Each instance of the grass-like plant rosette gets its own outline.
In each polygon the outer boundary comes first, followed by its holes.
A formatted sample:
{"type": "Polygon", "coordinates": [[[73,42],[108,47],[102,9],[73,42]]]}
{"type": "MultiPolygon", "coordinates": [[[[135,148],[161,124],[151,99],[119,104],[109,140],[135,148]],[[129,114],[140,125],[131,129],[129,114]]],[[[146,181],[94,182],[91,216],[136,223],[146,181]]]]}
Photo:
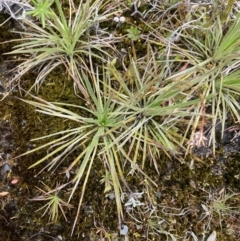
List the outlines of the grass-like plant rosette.
{"type": "MultiPolygon", "coordinates": [[[[23,62],[18,65],[15,70],[16,74],[12,80],[19,80],[25,74],[33,70],[37,70],[38,74],[34,86],[38,88],[49,74],[59,65],[65,65],[69,74],[74,80],[78,88],[83,94],[86,100],[88,100],[88,94],[84,83],[82,79],[82,71],[89,72],[89,66],[86,64],[89,58],[94,58],[102,61],[106,61],[106,56],[110,55],[106,52],[106,48],[112,48],[111,44],[119,40],[105,36],[96,35],[97,29],[93,34],[89,33],[98,26],[101,21],[106,21],[114,15],[114,12],[104,12],[99,14],[100,10],[104,5],[102,0],[92,1],[80,1],[77,10],[71,1],[69,1],[69,17],[65,15],[64,11],[59,0],[54,1],[56,11],[50,3],[42,6],[47,8],[45,12],[38,6],[35,10],[29,11],[29,15],[34,13],[42,20],[42,26],[31,19],[26,18],[21,21],[25,27],[24,31],[13,31],[21,35],[20,39],[13,40],[21,43],[14,46],[14,50],[7,54],[26,56],[26,60],[22,58],[23,62]],[[38,8],[40,8],[40,13],[38,13],[38,8]]],[[[45,3],[39,3],[40,5],[45,3]]]]}
{"type": "MultiPolygon", "coordinates": [[[[50,170],[57,166],[74,150],[80,151],[80,153],[72,162],[65,172],[68,174],[73,167],[78,170],[72,181],[74,183],[69,200],[70,201],[81,180],[83,183],[78,210],[73,230],[77,220],[90,173],[95,159],[99,158],[105,163],[109,173],[111,182],[114,190],[119,218],[120,223],[123,216],[121,198],[121,182],[127,186],[122,169],[126,162],[130,164],[129,169],[131,173],[137,172],[149,178],[143,171],[146,161],[152,161],[157,171],[161,153],[164,153],[171,157],[179,154],[180,144],[180,130],[177,125],[178,120],[186,115],[191,115],[187,110],[194,104],[198,102],[198,99],[192,101],[180,103],[179,98],[178,84],[169,84],[162,88],[157,87],[158,83],[156,81],[160,75],[148,75],[153,66],[147,67],[145,73],[141,71],[136,63],[132,62],[132,72],[134,82],[131,86],[124,83],[115,67],[110,64],[106,70],[100,75],[97,69],[93,78],[93,86],[89,81],[86,75],[84,75],[84,81],[86,84],[87,90],[92,101],[88,107],[62,103],[50,103],[34,96],[35,101],[22,100],[36,107],[39,112],[56,117],[67,119],[77,122],[80,126],[75,128],[61,131],[35,139],[33,141],[50,138],[57,138],[25,153],[23,155],[29,154],[44,148],[49,148],[48,154],[33,164],[32,163],[31,168],[36,166],[48,160],[48,164],[43,168],[50,170]],[[111,87],[111,83],[113,76],[120,83],[120,89],[117,91],[111,87]],[[77,108],[81,111],[74,112],[67,109],[68,107],[77,108]],[[154,89],[153,93],[150,91],[154,89]]],[[[163,84],[163,80],[159,80],[163,84]]]]}
{"type": "MultiPolygon", "coordinates": [[[[181,92],[185,95],[185,102],[198,97],[200,101],[192,106],[192,112],[200,115],[193,115],[189,120],[185,136],[182,140],[183,144],[191,132],[190,140],[194,139],[196,132],[200,134],[201,138],[206,139],[205,144],[213,147],[213,153],[215,156],[216,142],[217,144],[215,127],[220,123],[222,128],[221,132],[223,138],[224,130],[227,126],[226,121],[230,116],[236,122],[240,122],[239,114],[240,106],[237,100],[240,94],[239,90],[239,61],[240,41],[239,36],[240,18],[239,14],[233,19],[223,23],[220,15],[216,16],[216,21],[212,21],[208,17],[208,12],[201,12],[198,18],[192,19],[177,28],[173,30],[166,30],[169,34],[169,39],[164,39],[158,30],[153,30],[150,42],[155,45],[160,46],[166,46],[165,52],[168,57],[159,57],[158,63],[165,63],[165,67],[170,74],[166,76],[169,81],[178,82],[182,84],[180,88],[181,92]],[[172,71],[179,65],[180,71],[172,71]],[[207,121],[212,124],[206,125],[207,121]]],[[[194,147],[193,142],[189,141],[190,147],[194,147]]]]}

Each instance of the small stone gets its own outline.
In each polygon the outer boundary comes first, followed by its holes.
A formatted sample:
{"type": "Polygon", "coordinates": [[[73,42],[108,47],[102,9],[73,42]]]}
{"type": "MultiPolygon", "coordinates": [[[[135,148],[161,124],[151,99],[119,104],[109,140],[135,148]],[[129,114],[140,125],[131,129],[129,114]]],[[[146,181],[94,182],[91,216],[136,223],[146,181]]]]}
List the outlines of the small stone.
{"type": "Polygon", "coordinates": [[[4,174],[10,171],[11,170],[10,166],[6,163],[5,165],[4,163],[4,167],[3,165],[1,172],[2,170],[3,175],[4,174]]]}
{"type": "Polygon", "coordinates": [[[115,198],[115,194],[113,193],[109,193],[108,197],[110,200],[114,200],[115,198]]]}
{"type": "Polygon", "coordinates": [[[126,234],[127,236],[128,230],[128,226],[124,225],[122,225],[122,227],[120,231],[120,234],[125,236],[126,234]]]}

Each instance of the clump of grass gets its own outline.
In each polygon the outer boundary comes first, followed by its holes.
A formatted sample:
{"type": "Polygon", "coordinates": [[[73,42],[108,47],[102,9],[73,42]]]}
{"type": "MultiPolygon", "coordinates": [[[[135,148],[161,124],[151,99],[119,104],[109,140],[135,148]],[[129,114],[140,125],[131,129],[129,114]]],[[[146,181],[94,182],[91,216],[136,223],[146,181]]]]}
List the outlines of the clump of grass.
{"type": "Polygon", "coordinates": [[[203,71],[201,75],[198,74],[192,81],[194,88],[200,90],[202,98],[205,99],[209,96],[211,96],[208,101],[204,101],[206,106],[211,106],[212,124],[213,128],[211,130],[210,141],[213,145],[213,150],[215,151],[216,136],[214,127],[220,119],[222,126],[222,134],[223,136],[226,121],[229,115],[229,113],[235,122],[240,122],[239,115],[240,106],[236,99],[240,94],[238,82],[239,74],[239,60],[235,58],[240,48],[240,43],[237,32],[240,26],[239,18],[229,23],[227,32],[223,35],[223,29],[224,27],[218,16],[217,20],[210,29],[203,31],[205,40],[204,44],[200,39],[200,36],[195,36],[195,40],[190,39],[196,43],[194,45],[200,46],[202,54],[202,63],[199,59],[199,65],[203,66],[203,71]]]}
{"type": "MultiPolygon", "coordinates": [[[[55,166],[58,166],[72,151],[76,150],[80,151],[79,155],[74,159],[66,171],[66,173],[69,173],[71,169],[75,168],[78,170],[73,180],[74,185],[69,200],[70,201],[77,187],[84,177],[77,215],[73,228],[75,227],[86,188],[93,163],[99,157],[106,165],[109,170],[110,176],[114,190],[119,218],[120,222],[122,215],[122,207],[120,199],[120,195],[121,187],[119,178],[124,180],[121,166],[119,158],[119,153],[124,152],[123,148],[118,146],[118,142],[116,140],[117,133],[120,128],[124,128],[123,120],[126,113],[122,111],[122,107],[112,101],[109,89],[105,87],[101,93],[100,90],[101,81],[96,73],[97,78],[94,79],[94,88],[90,83],[86,75],[85,77],[85,81],[87,89],[92,101],[91,105],[87,107],[61,103],[50,103],[39,98],[35,97],[36,101],[24,101],[36,107],[39,112],[60,118],[72,120],[79,124],[79,127],[62,131],[35,139],[34,141],[53,137],[57,137],[56,139],[41,146],[27,152],[24,155],[34,152],[41,149],[50,147],[54,145],[55,149],[50,151],[47,155],[32,165],[30,168],[34,167],[47,160],[52,160],[44,167],[50,170],[55,166]],[[67,109],[68,107],[80,109],[81,115],[67,109]],[[113,145],[110,143],[116,143],[113,145]]],[[[108,79],[104,76],[103,82],[108,85],[109,85],[108,79]]]]}
{"type": "Polygon", "coordinates": [[[197,113],[191,113],[188,111],[194,104],[199,102],[199,99],[188,101],[182,101],[184,96],[179,90],[179,83],[169,83],[164,77],[164,69],[162,65],[158,66],[155,60],[155,54],[147,57],[149,62],[145,65],[141,62],[137,63],[133,59],[127,71],[127,76],[125,76],[112,65],[108,66],[108,70],[111,74],[112,78],[119,83],[120,88],[116,90],[112,89],[114,96],[114,101],[125,108],[126,114],[124,121],[125,127],[117,139],[121,146],[127,145],[127,143],[130,143],[127,153],[127,157],[132,159],[135,164],[138,160],[142,160],[141,168],[144,169],[146,160],[150,160],[154,163],[154,167],[158,170],[158,161],[162,152],[170,158],[174,156],[177,157],[185,149],[181,144],[181,119],[185,116],[197,115],[197,113]]]}
{"type": "Polygon", "coordinates": [[[205,212],[202,215],[201,221],[205,219],[206,217],[208,220],[208,224],[207,228],[210,229],[214,222],[217,222],[222,229],[223,222],[225,218],[226,221],[226,218],[235,214],[239,214],[239,212],[238,208],[234,205],[234,201],[238,199],[239,194],[237,193],[231,192],[227,193],[225,189],[223,188],[218,194],[216,190],[215,192],[208,193],[209,195],[207,198],[207,203],[209,204],[202,204],[202,207],[205,212]]]}
{"type": "Polygon", "coordinates": [[[155,45],[160,46],[166,46],[165,52],[163,52],[163,58],[158,61],[166,64],[167,80],[181,83],[181,91],[185,96],[185,102],[197,98],[200,100],[197,104],[192,106],[192,113],[199,113],[190,117],[188,127],[182,142],[182,144],[191,131],[190,140],[193,140],[197,132],[203,137],[208,134],[208,140],[207,145],[212,145],[213,149],[213,153],[215,156],[216,142],[216,134],[215,127],[220,121],[222,128],[222,137],[226,126],[226,121],[229,116],[236,122],[240,122],[239,115],[240,106],[236,99],[240,94],[238,85],[239,71],[239,61],[237,57],[240,46],[240,42],[238,36],[238,30],[240,26],[239,15],[236,18],[223,23],[220,15],[216,15],[216,21],[213,22],[209,15],[210,13],[199,6],[188,21],[181,24],[178,28],[171,30],[164,29],[170,37],[164,39],[158,29],[153,30],[151,35],[150,42],[155,45]],[[210,122],[208,133],[203,133],[207,130],[206,126],[206,122],[210,122]],[[180,71],[173,71],[178,68],[180,71]]]}
{"type": "Polygon", "coordinates": [[[38,112],[57,117],[74,121],[80,125],[73,129],[64,130],[45,136],[33,140],[33,141],[50,138],[57,138],[52,141],[46,143],[23,154],[26,155],[37,151],[41,149],[50,148],[46,156],[42,158],[30,166],[30,169],[48,160],[50,162],[43,168],[50,170],[58,166],[71,153],[75,150],[80,152],[67,169],[66,174],[73,168],[78,170],[72,181],[73,186],[69,201],[70,201],[79,185],[80,181],[83,181],[82,191],[79,201],[79,205],[73,229],[74,229],[78,218],[85,191],[87,186],[89,175],[92,169],[93,163],[97,157],[103,162],[108,170],[107,181],[107,192],[112,186],[114,190],[118,214],[120,223],[123,216],[121,200],[121,181],[128,189],[128,186],[124,178],[122,167],[129,163],[130,172],[138,172],[148,178],[144,171],[145,161],[152,160],[157,171],[161,151],[170,156],[177,155],[180,136],[176,127],[176,123],[181,116],[190,115],[186,111],[190,106],[198,101],[181,102],[177,88],[178,84],[166,84],[163,89],[159,87],[162,83],[164,86],[164,80],[160,78],[162,68],[158,68],[152,73],[154,66],[148,65],[146,71],[142,70],[133,60],[131,74],[132,83],[128,85],[124,81],[121,76],[119,71],[109,62],[109,66],[100,73],[98,68],[94,71],[92,67],[92,85],[86,75],[84,75],[84,82],[92,102],[87,107],[70,104],[54,102],[50,103],[34,96],[36,101],[23,100],[23,101],[36,107],[38,112]],[[119,88],[118,90],[110,86],[114,78],[118,82],[119,88]],[[68,110],[68,108],[77,108],[80,113],[68,110]],[[137,164],[142,160],[141,167],[137,164]]]}
{"type": "Polygon", "coordinates": [[[23,62],[19,64],[15,70],[16,74],[13,80],[19,80],[23,75],[32,70],[37,70],[38,74],[34,86],[39,87],[45,79],[47,75],[53,71],[57,66],[62,65],[66,66],[68,72],[74,80],[80,90],[84,95],[87,100],[88,98],[86,88],[83,82],[81,72],[87,73],[90,70],[86,62],[89,57],[98,59],[104,62],[108,54],[103,48],[111,48],[111,43],[117,39],[105,39],[102,41],[91,35],[90,31],[95,26],[99,26],[99,23],[108,19],[113,13],[104,12],[99,14],[100,9],[103,4],[103,0],[89,1],[85,1],[81,0],[77,9],[70,0],[69,1],[69,14],[65,13],[59,0],[52,1],[33,1],[34,9],[27,14],[37,17],[41,20],[42,27],[34,21],[28,18],[21,20],[26,29],[22,32],[14,31],[21,35],[21,39],[13,40],[21,43],[14,46],[14,50],[7,54],[25,56],[25,59],[22,58],[23,62]]]}

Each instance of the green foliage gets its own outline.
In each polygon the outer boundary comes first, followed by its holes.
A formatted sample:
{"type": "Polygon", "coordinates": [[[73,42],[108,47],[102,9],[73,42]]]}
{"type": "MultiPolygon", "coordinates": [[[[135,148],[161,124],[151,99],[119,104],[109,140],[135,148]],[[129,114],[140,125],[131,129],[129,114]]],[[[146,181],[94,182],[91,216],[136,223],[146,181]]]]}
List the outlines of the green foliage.
{"type": "MultiPolygon", "coordinates": [[[[53,0],[56,5],[56,10],[49,7],[46,12],[41,8],[49,6],[45,1],[42,7],[38,1],[41,11],[46,15],[46,19],[43,15],[39,16],[42,20],[44,29],[31,20],[25,19],[24,18],[23,23],[26,27],[26,31],[22,32],[18,32],[22,37],[16,41],[24,42],[16,45],[13,51],[7,54],[18,55],[28,55],[28,58],[18,65],[15,71],[18,73],[13,80],[19,80],[21,76],[30,71],[38,68],[38,75],[35,81],[35,86],[39,87],[49,73],[51,73],[57,66],[62,65],[66,67],[69,74],[74,80],[87,100],[87,95],[81,74],[84,70],[85,74],[90,70],[86,63],[86,58],[95,58],[104,61],[108,54],[102,47],[111,47],[111,41],[107,42],[101,41],[90,35],[90,29],[96,24],[98,24],[114,14],[115,13],[98,15],[97,10],[102,2],[102,0],[86,1],[81,0],[77,9],[75,11],[70,0],[69,2],[70,18],[66,16],[62,8],[59,0],[53,0]]],[[[32,11],[37,11],[38,8],[34,10],[32,11]]]]}
{"type": "MultiPolygon", "coordinates": [[[[239,60],[237,56],[240,46],[240,40],[238,34],[238,30],[240,26],[239,15],[235,19],[228,22],[227,28],[224,34],[223,29],[226,28],[221,21],[220,16],[216,16],[216,21],[207,28],[199,27],[202,19],[194,20],[194,25],[186,23],[184,31],[180,28],[170,34],[170,42],[174,40],[175,36],[178,34],[184,44],[179,47],[177,42],[173,45],[167,44],[168,52],[172,55],[181,53],[186,58],[184,62],[190,63],[192,67],[184,69],[182,71],[168,77],[169,80],[180,81],[183,83],[181,90],[186,94],[185,101],[189,99],[198,97],[201,101],[192,107],[194,113],[201,113],[203,116],[191,116],[186,134],[191,130],[196,130],[200,127],[200,132],[203,133],[203,128],[208,119],[212,121],[212,127],[216,126],[219,120],[222,125],[222,136],[226,125],[225,123],[228,118],[230,113],[232,118],[237,122],[240,122],[239,114],[240,106],[236,99],[240,94],[237,80],[239,77],[239,60]],[[211,112],[206,112],[207,106],[211,106],[211,112]]],[[[213,148],[213,153],[215,154],[216,135],[214,127],[210,131],[210,138],[208,144],[212,144],[213,148]]],[[[170,72],[172,61],[171,56],[168,54],[166,65],[170,72]]],[[[194,139],[194,131],[193,131],[190,139],[194,139]]],[[[163,37],[159,34],[159,40],[163,37]]],[[[176,61],[182,61],[181,59],[176,61]]]]}
{"type": "Polygon", "coordinates": [[[127,33],[128,38],[129,38],[134,41],[138,40],[140,36],[140,32],[141,33],[139,29],[138,28],[134,26],[130,26],[130,27],[131,28],[127,29],[128,35],[127,33]]]}
{"type": "MultiPolygon", "coordinates": [[[[70,201],[81,181],[83,181],[82,191],[79,202],[80,209],[88,180],[94,161],[98,158],[104,163],[107,169],[106,177],[104,178],[105,186],[105,191],[109,191],[113,185],[120,222],[122,215],[122,206],[120,198],[121,188],[121,181],[126,184],[123,174],[122,167],[123,164],[121,160],[125,159],[129,164],[130,173],[136,171],[148,178],[146,174],[138,167],[139,160],[142,160],[141,167],[144,168],[146,160],[151,160],[158,172],[158,161],[162,152],[170,156],[178,154],[178,146],[180,146],[178,130],[176,124],[181,117],[190,114],[185,110],[200,100],[195,100],[186,102],[176,101],[174,100],[179,97],[179,92],[177,89],[178,83],[172,84],[165,83],[162,77],[162,68],[159,67],[160,72],[155,75],[150,72],[154,70],[154,65],[148,65],[145,71],[140,70],[136,63],[132,62],[131,77],[133,81],[131,85],[127,85],[119,72],[111,63],[108,68],[101,73],[92,70],[93,76],[92,85],[85,74],[84,81],[91,100],[91,102],[88,107],[56,102],[52,103],[47,102],[35,96],[35,101],[22,100],[36,107],[38,112],[53,116],[75,121],[79,126],[73,129],[65,130],[35,139],[34,141],[49,138],[57,138],[23,154],[24,155],[29,154],[41,149],[45,149],[54,145],[57,148],[49,150],[46,156],[42,158],[30,166],[30,168],[34,167],[48,160],[50,162],[44,167],[50,170],[69,155],[72,151],[76,150],[80,153],[72,162],[65,173],[69,173],[73,168],[78,170],[72,181],[73,185],[72,192],[68,201],[70,201]],[[117,90],[111,87],[111,83],[114,78],[118,82],[120,88],[117,90]],[[69,107],[79,109],[80,113],[68,110],[69,107]],[[165,85],[165,88],[159,88],[160,84],[165,85]]],[[[74,228],[76,223],[79,211],[75,221],[74,228]]]]}
{"type": "MultiPolygon", "coordinates": [[[[25,155],[50,146],[55,145],[56,149],[52,150],[44,157],[29,167],[32,168],[47,160],[52,159],[45,168],[51,169],[74,150],[80,151],[79,155],[73,160],[65,173],[69,173],[71,169],[75,168],[78,170],[72,182],[74,184],[72,190],[69,200],[71,199],[81,180],[84,182],[79,202],[79,208],[81,206],[84,194],[93,163],[96,158],[100,158],[103,162],[107,164],[115,194],[119,217],[122,216],[122,207],[120,199],[120,190],[121,188],[119,178],[123,179],[122,171],[119,158],[119,153],[124,152],[123,148],[119,148],[116,141],[117,131],[123,127],[123,121],[125,113],[121,111],[122,107],[113,102],[111,98],[108,89],[104,88],[103,93],[99,92],[101,82],[98,75],[94,82],[94,89],[91,85],[86,75],[84,78],[87,88],[93,104],[87,108],[83,106],[78,106],[70,104],[60,103],[49,103],[36,97],[37,102],[23,100],[26,102],[36,107],[39,112],[65,119],[72,120],[79,124],[79,127],[62,131],[46,136],[34,140],[44,139],[52,137],[57,137],[55,140],[51,141],[24,154],[25,155]],[[69,107],[80,109],[84,114],[78,114],[67,109],[69,107]],[[111,143],[116,143],[115,145],[111,145],[111,143]],[[82,151],[78,148],[81,147],[82,151]]],[[[108,79],[104,78],[105,84],[109,84],[108,79]]],[[[78,214],[75,221],[74,228],[76,223],[79,214],[78,214]]]]}
{"type": "Polygon", "coordinates": [[[152,160],[157,171],[158,169],[158,161],[162,152],[163,152],[168,156],[178,156],[181,145],[180,141],[182,137],[177,133],[180,133],[177,123],[181,121],[182,117],[191,115],[193,115],[186,110],[193,105],[199,102],[199,99],[186,102],[182,101],[184,99],[179,92],[179,83],[169,83],[164,78],[163,69],[161,65],[156,71],[154,61],[143,66],[142,63],[135,63],[133,60],[128,74],[132,85],[128,85],[126,82],[126,78],[114,67],[109,65],[109,70],[114,79],[118,81],[120,89],[116,90],[112,89],[114,96],[115,102],[124,107],[125,114],[124,123],[125,127],[117,139],[117,142],[122,146],[128,146],[127,143],[130,143],[127,154],[127,158],[130,158],[136,164],[138,160],[142,160],[141,168],[144,168],[146,160],[152,160]]]}
{"type": "Polygon", "coordinates": [[[133,61],[133,67],[132,74],[134,81],[134,90],[125,84],[119,72],[113,66],[102,73],[102,82],[100,79],[100,75],[97,70],[93,76],[93,87],[85,75],[84,78],[89,95],[92,101],[88,108],[71,104],[59,103],[49,103],[39,98],[35,97],[36,101],[31,101],[23,100],[27,103],[37,107],[37,111],[45,114],[75,121],[79,126],[73,129],[64,130],[45,136],[38,138],[32,141],[49,138],[57,138],[23,154],[24,155],[29,154],[41,149],[45,149],[54,145],[57,148],[49,150],[48,154],[35,163],[30,166],[32,168],[48,160],[49,161],[45,168],[50,170],[69,155],[73,150],[77,150],[79,154],[72,162],[65,173],[67,173],[74,168],[78,170],[72,182],[73,187],[69,202],[78,187],[80,181],[84,181],[79,203],[80,208],[88,180],[94,161],[97,157],[105,164],[108,170],[106,176],[108,180],[105,191],[110,190],[112,184],[115,194],[117,207],[119,215],[119,221],[122,214],[122,205],[120,199],[121,186],[120,181],[126,184],[123,176],[121,159],[124,158],[128,161],[131,167],[130,172],[136,171],[146,176],[137,165],[138,161],[138,154],[142,155],[142,168],[144,168],[144,164],[149,157],[154,163],[156,170],[158,169],[158,159],[162,150],[167,154],[169,152],[175,155],[177,153],[176,144],[179,144],[179,137],[173,123],[176,123],[179,118],[185,115],[186,108],[199,100],[182,103],[174,103],[170,104],[170,99],[174,99],[178,95],[178,91],[171,84],[171,88],[167,85],[164,89],[158,88],[161,81],[156,82],[160,75],[154,76],[148,75],[152,69],[152,66],[144,72],[142,74],[133,61]],[[121,89],[117,91],[111,88],[111,75],[119,82],[121,89]],[[79,109],[81,114],[68,110],[68,107],[79,109]],[[153,84],[157,91],[151,94],[150,92],[153,84]],[[165,100],[169,100],[169,104],[164,105],[165,100]]]}
{"type": "Polygon", "coordinates": [[[31,0],[32,5],[33,3],[34,9],[32,10],[27,12],[27,15],[32,15],[32,16],[40,19],[42,24],[42,27],[45,28],[46,24],[46,19],[52,15],[53,18],[53,12],[50,8],[54,1],[55,0],[48,1],[50,0],[31,0]]]}
{"type": "Polygon", "coordinates": [[[206,200],[210,203],[207,205],[202,204],[202,207],[205,212],[202,219],[208,218],[209,220],[208,225],[210,226],[212,222],[216,221],[218,222],[220,227],[222,228],[222,224],[224,219],[228,216],[230,216],[234,214],[239,214],[239,211],[237,207],[235,207],[234,202],[239,198],[239,194],[237,193],[231,193],[233,192],[227,193],[223,188],[219,194],[215,193],[214,194],[210,193],[209,192],[208,200],[206,200]]]}

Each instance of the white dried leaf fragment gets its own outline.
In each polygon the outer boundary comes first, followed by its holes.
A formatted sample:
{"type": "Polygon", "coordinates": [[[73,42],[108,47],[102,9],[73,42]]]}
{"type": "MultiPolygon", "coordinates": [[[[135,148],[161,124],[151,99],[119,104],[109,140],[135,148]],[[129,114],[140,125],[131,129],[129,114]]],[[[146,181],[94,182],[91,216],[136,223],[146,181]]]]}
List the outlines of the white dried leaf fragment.
{"type": "Polygon", "coordinates": [[[203,204],[201,204],[201,205],[205,212],[209,212],[209,209],[207,208],[208,207],[203,204]]]}
{"type": "Polygon", "coordinates": [[[206,241],[215,241],[216,239],[216,231],[213,231],[206,241]]]}

